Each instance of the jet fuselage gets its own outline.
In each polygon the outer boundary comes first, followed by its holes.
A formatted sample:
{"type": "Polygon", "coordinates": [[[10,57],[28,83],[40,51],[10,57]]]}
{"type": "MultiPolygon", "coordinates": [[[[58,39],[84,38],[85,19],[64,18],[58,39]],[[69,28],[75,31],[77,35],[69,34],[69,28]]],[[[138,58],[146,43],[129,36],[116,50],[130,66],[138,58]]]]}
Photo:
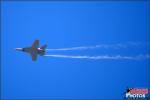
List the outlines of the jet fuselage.
{"type": "Polygon", "coordinates": [[[16,50],[26,52],[30,54],[31,54],[33,62],[34,61],[37,59],[37,55],[42,55],[40,56],[45,55],[45,50],[47,46],[48,45],[44,45],[40,48],[38,48],[39,42],[39,40],[35,40],[35,41],[31,47],[23,48],[15,48],[16,50]]]}

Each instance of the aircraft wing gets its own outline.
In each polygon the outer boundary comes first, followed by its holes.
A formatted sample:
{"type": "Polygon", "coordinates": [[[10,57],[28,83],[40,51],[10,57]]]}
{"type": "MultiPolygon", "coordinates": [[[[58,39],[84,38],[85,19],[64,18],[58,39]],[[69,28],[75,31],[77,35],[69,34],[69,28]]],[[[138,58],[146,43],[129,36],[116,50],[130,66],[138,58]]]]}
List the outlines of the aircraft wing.
{"type": "Polygon", "coordinates": [[[32,54],[31,52],[32,61],[36,61],[37,57],[37,54],[32,54]]]}
{"type": "Polygon", "coordinates": [[[38,48],[39,44],[39,40],[35,40],[32,46],[32,50],[33,48],[34,50],[38,48]]]}

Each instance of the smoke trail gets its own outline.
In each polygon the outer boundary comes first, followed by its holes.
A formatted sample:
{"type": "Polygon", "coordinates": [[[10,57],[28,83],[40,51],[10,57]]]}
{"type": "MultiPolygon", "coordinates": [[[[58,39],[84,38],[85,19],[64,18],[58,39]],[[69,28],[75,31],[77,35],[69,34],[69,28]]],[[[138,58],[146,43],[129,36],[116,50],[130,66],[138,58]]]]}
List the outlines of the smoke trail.
{"type": "Polygon", "coordinates": [[[122,43],[118,44],[103,44],[92,46],[81,46],[77,47],[65,48],[51,49],[45,49],[48,51],[63,51],[76,50],[84,50],[89,49],[102,48],[107,48],[105,49],[109,48],[116,49],[123,48],[127,48],[129,46],[137,46],[141,44],[139,43],[129,42],[126,44],[120,44],[122,43]]]}
{"type": "Polygon", "coordinates": [[[86,59],[99,60],[139,60],[147,58],[149,59],[150,57],[149,55],[139,55],[134,57],[132,56],[120,56],[122,55],[110,56],[106,55],[100,56],[77,56],[63,55],[43,55],[46,56],[52,57],[63,58],[71,58],[82,59],[86,59]]]}

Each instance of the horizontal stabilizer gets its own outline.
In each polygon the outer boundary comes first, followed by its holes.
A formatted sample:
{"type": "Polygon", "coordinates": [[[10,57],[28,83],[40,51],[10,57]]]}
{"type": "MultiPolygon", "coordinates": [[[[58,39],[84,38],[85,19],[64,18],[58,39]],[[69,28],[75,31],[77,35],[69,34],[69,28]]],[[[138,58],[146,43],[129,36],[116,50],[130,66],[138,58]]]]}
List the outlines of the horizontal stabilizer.
{"type": "Polygon", "coordinates": [[[47,45],[43,45],[40,49],[44,49],[42,50],[46,49],[47,45]]]}

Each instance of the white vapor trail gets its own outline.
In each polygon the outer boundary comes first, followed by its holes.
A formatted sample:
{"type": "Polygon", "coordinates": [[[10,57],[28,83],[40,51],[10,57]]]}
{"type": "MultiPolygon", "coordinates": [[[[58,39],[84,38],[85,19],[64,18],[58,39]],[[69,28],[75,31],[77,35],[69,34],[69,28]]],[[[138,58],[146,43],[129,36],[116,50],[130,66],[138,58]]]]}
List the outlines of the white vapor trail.
{"type": "Polygon", "coordinates": [[[104,55],[100,56],[77,56],[63,55],[43,55],[46,56],[52,57],[63,58],[70,58],[83,59],[99,60],[139,60],[147,58],[149,59],[150,57],[149,55],[139,55],[134,57],[132,56],[123,56],[119,55],[113,56],[104,55]]]}
{"type": "Polygon", "coordinates": [[[133,46],[137,46],[141,44],[139,43],[130,42],[126,44],[120,44],[122,43],[118,44],[103,44],[92,46],[82,46],[76,47],[64,48],[50,49],[45,49],[48,51],[63,51],[76,50],[84,50],[89,49],[102,48],[108,48],[117,49],[122,48],[126,48],[131,45],[133,46]]]}
{"type": "Polygon", "coordinates": [[[102,45],[88,46],[72,47],[70,48],[65,48],[51,49],[47,49],[45,50],[52,51],[63,51],[76,50],[84,50],[89,49],[102,48],[124,48],[127,46],[123,45],[106,45],[102,44],[102,45]]]}

